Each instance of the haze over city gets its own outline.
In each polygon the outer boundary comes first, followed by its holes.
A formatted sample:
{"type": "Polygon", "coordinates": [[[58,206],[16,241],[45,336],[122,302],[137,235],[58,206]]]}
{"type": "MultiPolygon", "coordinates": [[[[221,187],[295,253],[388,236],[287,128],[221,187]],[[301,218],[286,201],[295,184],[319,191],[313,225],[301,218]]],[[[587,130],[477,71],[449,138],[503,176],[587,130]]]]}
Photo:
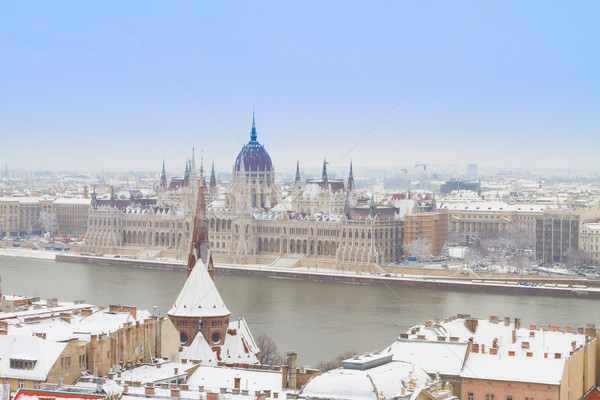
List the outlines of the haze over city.
{"type": "Polygon", "coordinates": [[[235,2],[227,3],[91,2],[5,3],[0,18],[0,42],[4,61],[0,67],[2,91],[0,129],[4,136],[0,162],[10,168],[98,170],[159,170],[164,158],[168,171],[181,171],[192,147],[204,150],[205,159],[214,160],[217,170],[230,171],[234,156],[248,139],[254,105],[259,139],[271,154],[276,170],[293,172],[297,158],[304,168],[319,168],[324,156],[337,168],[346,168],[352,158],[355,165],[380,167],[410,165],[419,162],[461,166],[470,162],[482,167],[599,169],[595,154],[600,145],[599,48],[598,3],[523,2],[381,3],[350,4],[345,2],[284,4],[235,2]]]}

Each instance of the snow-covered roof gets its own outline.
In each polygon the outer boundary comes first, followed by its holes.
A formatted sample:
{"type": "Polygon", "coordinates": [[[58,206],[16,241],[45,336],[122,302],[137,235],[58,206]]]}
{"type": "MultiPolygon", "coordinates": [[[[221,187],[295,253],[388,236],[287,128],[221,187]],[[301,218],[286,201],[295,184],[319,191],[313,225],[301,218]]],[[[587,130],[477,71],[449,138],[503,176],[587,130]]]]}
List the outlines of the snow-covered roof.
{"type": "Polygon", "coordinates": [[[439,208],[446,209],[450,211],[454,210],[480,212],[511,212],[534,213],[542,213],[549,206],[542,204],[510,204],[500,201],[473,201],[475,202],[459,203],[442,203],[439,208]]]}
{"type": "Polygon", "coordinates": [[[51,368],[64,350],[68,343],[62,342],[62,343],[44,340],[35,336],[9,335],[0,335],[0,349],[2,349],[2,356],[0,359],[0,377],[16,379],[45,381],[51,368]],[[33,361],[35,362],[32,369],[21,369],[11,368],[11,359],[33,361]]]}
{"type": "Polygon", "coordinates": [[[189,346],[184,347],[180,354],[180,359],[199,360],[205,365],[215,365],[219,362],[246,364],[258,364],[258,359],[256,355],[260,350],[256,344],[244,319],[241,318],[234,321],[230,321],[223,345],[219,346],[210,345],[206,340],[203,334],[200,331],[189,346]]]}
{"type": "Polygon", "coordinates": [[[563,374],[565,359],[560,359],[537,357],[518,357],[502,355],[495,355],[476,353],[470,353],[466,361],[461,377],[467,378],[497,380],[546,384],[555,385],[559,385],[563,374]]]}
{"type": "Polygon", "coordinates": [[[54,202],[55,205],[78,205],[89,206],[91,203],[91,199],[81,198],[57,198],[54,202]]]}
{"type": "Polygon", "coordinates": [[[254,391],[269,390],[273,392],[280,392],[282,389],[282,375],[281,371],[266,370],[262,371],[249,369],[220,367],[214,366],[201,365],[191,376],[187,381],[187,384],[193,386],[203,386],[208,390],[218,390],[221,388],[234,388],[235,378],[240,378],[240,388],[254,391]]]}
{"type": "Polygon", "coordinates": [[[225,316],[230,314],[230,313],[220,295],[202,260],[198,260],[187,279],[174,304],[167,314],[171,316],[190,317],[202,317],[225,316]]]}
{"type": "Polygon", "coordinates": [[[434,341],[403,339],[399,338],[396,342],[392,344],[388,350],[389,353],[393,354],[393,359],[399,361],[407,361],[419,366],[429,374],[434,376],[437,372],[442,375],[450,375],[459,376],[461,371],[468,347],[468,344],[463,342],[434,341]]]}
{"type": "Polygon", "coordinates": [[[153,364],[154,365],[147,364],[127,370],[121,372],[121,379],[125,381],[133,381],[140,382],[143,384],[150,383],[159,384],[157,383],[169,382],[183,376],[187,376],[187,371],[196,366],[191,363],[185,363],[165,362],[167,363],[153,364]]]}
{"type": "Polygon", "coordinates": [[[389,399],[407,395],[410,380],[414,381],[415,388],[426,386],[430,379],[425,371],[408,362],[392,361],[380,366],[365,370],[340,368],[332,370],[311,379],[300,392],[301,398],[322,399],[335,399],[358,400],[370,399],[377,400],[380,395],[389,399]]]}

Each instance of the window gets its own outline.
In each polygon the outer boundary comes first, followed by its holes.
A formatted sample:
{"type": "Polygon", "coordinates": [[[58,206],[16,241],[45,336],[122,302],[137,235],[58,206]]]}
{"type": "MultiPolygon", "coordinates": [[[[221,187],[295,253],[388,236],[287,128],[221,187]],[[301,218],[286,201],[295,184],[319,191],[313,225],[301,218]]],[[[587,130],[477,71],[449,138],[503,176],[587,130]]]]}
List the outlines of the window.
{"type": "Polygon", "coordinates": [[[494,400],[494,394],[486,394],[486,400],[494,400]]]}
{"type": "Polygon", "coordinates": [[[467,398],[467,400],[474,400],[474,396],[473,393],[468,393],[467,398]]]}
{"type": "Polygon", "coordinates": [[[25,387],[25,382],[23,380],[19,380],[18,383],[20,389],[21,387],[21,389],[25,387]]]}
{"type": "Polygon", "coordinates": [[[508,396],[507,394],[506,400],[513,400],[513,397],[512,396],[508,396]]]}

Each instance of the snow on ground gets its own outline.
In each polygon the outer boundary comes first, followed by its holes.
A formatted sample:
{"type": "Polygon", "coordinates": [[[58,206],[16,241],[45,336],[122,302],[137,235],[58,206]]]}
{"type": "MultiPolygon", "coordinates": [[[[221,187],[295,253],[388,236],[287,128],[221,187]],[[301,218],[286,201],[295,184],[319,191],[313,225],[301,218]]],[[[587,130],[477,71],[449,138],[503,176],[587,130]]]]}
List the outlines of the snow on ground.
{"type": "Polygon", "coordinates": [[[0,248],[0,256],[11,257],[33,258],[40,259],[45,259],[54,260],[55,258],[56,252],[45,250],[36,250],[20,248],[0,248]]]}

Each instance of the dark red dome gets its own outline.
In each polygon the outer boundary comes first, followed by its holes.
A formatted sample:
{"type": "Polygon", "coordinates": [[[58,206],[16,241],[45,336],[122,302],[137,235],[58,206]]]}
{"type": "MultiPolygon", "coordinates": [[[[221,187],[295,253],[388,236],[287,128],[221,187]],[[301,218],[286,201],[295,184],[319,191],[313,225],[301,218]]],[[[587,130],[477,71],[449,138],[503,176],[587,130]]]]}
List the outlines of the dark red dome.
{"type": "Polygon", "coordinates": [[[242,162],[244,171],[258,172],[256,171],[265,171],[269,172],[273,170],[271,158],[265,149],[257,140],[256,130],[253,115],[253,122],[250,142],[242,148],[236,159],[234,166],[234,171],[238,172],[242,170],[242,162]]]}

